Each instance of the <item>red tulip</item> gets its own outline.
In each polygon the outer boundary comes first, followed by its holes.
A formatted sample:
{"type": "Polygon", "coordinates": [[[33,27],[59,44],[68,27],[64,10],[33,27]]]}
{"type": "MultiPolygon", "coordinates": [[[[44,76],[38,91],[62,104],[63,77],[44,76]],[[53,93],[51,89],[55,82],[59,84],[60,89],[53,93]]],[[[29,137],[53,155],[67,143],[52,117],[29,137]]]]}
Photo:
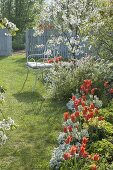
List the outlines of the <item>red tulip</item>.
{"type": "Polygon", "coordinates": [[[113,89],[112,87],[109,91],[110,94],[113,94],[113,89]]]}
{"type": "Polygon", "coordinates": [[[92,115],[88,114],[84,116],[87,121],[91,118],[90,116],[92,115]]]}
{"type": "Polygon", "coordinates": [[[68,126],[69,133],[70,132],[72,132],[72,126],[68,126]]]}
{"type": "Polygon", "coordinates": [[[67,133],[67,127],[64,127],[63,131],[65,132],[63,133],[67,133]]]}
{"type": "Polygon", "coordinates": [[[81,103],[83,108],[85,106],[85,102],[83,101],[81,103]]]}
{"type": "Polygon", "coordinates": [[[74,113],[70,115],[71,121],[74,122],[75,122],[75,118],[76,118],[74,113]]]}
{"type": "Polygon", "coordinates": [[[66,122],[69,118],[69,114],[70,113],[66,112],[64,114],[64,119],[66,122]]]}
{"type": "Polygon", "coordinates": [[[81,91],[85,91],[85,89],[84,85],[81,85],[80,88],[81,91]]]}
{"type": "Polygon", "coordinates": [[[85,93],[88,94],[89,90],[90,89],[85,89],[85,93]]]}
{"type": "Polygon", "coordinates": [[[84,95],[82,95],[82,99],[85,101],[86,100],[86,96],[84,95]]]}
{"type": "Polygon", "coordinates": [[[89,114],[89,118],[93,118],[94,114],[95,113],[91,112],[89,114]]]}
{"type": "Polygon", "coordinates": [[[84,153],[82,155],[83,158],[86,158],[88,156],[88,152],[86,151],[84,151],[84,153]]]}
{"type": "Polygon", "coordinates": [[[94,95],[95,91],[94,87],[91,91],[91,94],[94,95]]]}
{"type": "Polygon", "coordinates": [[[73,145],[70,149],[70,154],[73,155],[77,152],[77,147],[73,145]]]}
{"type": "Polygon", "coordinates": [[[88,109],[88,106],[84,106],[84,109],[87,113],[88,109]]]}
{"type": "Polygon", "coordinates": [[[94,103],[91,103],[90,106],[91,109],[94,109],[95,108],[94,103]]]}
{"type": "Polygon", "coordinates": [[[97,168],[96,164],[93,164],[89,167],[91,167],[91,170],[97,170],[97,168]]]}
{"type": "Polygon", "coordinates": [[[72,98],[73,102],[74,100],[75,102],[76,96],[73,95],[72,98]]]}
{"type": "Polygon", "coordinates": [[[53,63],[53,59],[49,59],[48,62],[49,63],[53,63]]]}
{"type": "Polygon", "coordinates": [[[65,152],[63,156],[65,160],[67,160],[71,158],[71,157],[70,153],[66,152],[66,154],[65,152]]]}
{"type": "Polygon", "coordinates": [[[76,117],[79,117],[80,114],[79,111],[76,111],[75,114],[76,117]]]}
{"type": "Polygon", "coordinates": [[[58,57],[54,57],[54,61],[58,63],[60,61],[58,57]]]}
{"type": "Polygon", "coordinates": [[[84,155],[83,154],[85,150],[85,147],[81,146],[80,149],[80,155],[84,155]]]}
{"type": "Polygon", "coordinates": [[[86,115],[87,111],[85,110],[82,111],[83,115],[86,115]]]}
{"type": "Polygon", "coordinates": [[[88,141],[88,138],[84,137],[82,139],[82,145],[84,143],[85,145],[88,141]]]}
{"type": "Polygon", "coordinates": [[[72,136],[68,136],[66,140],[65,141],[66,144],[70,144],[71,141],[72,143],[72,136]]]}
{"type": "Polygon", "coordinates": [[[99,116],[98,119],[100,121],[104,120],[104,117],[103,116],[99,116]]]}
{"type": "Polygon", "coordinates": [[[64,58],[61,56],[59,56],[58,59],[61,60],[64,58]]]}
{"type": "Polygon", "coordinates": [[[101,157],[97,154],[96,153],[93,157],[94,162],[95,161],[98,161],[100,158],[101,157]]]}

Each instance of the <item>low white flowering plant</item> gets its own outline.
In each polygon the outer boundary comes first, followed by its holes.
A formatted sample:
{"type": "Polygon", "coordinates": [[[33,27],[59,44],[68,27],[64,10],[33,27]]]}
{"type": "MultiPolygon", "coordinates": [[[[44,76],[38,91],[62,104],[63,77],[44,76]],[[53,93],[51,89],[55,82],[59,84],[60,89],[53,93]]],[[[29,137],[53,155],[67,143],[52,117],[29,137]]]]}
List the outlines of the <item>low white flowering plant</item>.
{"type": "MultiPolygon", "coordinates": [[[[0,108],[0,113],[3,118],[4,119],[0,120],[0,145],[2,145],[6,143],[6,141],[8,138],[6,134],[6,131],[10,130],[14,127],[16,127],[16,126],[13,119],[12,120],[9,116],[7,119],[0,108]]],[[[1,85],[0,90],[0,105],[4,105],[2,104],[5,102],[4,97],[5,91],[2,87],[1,85]]]]}

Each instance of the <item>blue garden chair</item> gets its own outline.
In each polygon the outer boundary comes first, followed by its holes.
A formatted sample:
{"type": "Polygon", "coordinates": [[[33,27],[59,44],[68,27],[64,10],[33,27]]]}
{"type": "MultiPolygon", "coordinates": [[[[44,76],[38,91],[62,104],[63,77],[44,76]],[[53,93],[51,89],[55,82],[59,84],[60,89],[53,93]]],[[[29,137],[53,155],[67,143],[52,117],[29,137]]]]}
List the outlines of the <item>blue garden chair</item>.
{"type": "Polygon", "coordinates": [[[30,71],[34,71],[35,73],[35,79],[34,84],[32,90],[33,91],[35,91],[37,80],[39,79],[38,76],[40,73],[41,72],[43,78],[43,75],[44,71],[49,69],[53,67],[54,65],[54,63],[49,63],[47,62],[50,55],[52,55],[54,52],[53,48],[51,51],[50,46],[48,49],[47,43],[45,47],[44,53],[40,54],[31,54],[27,56],[27,63],[26,61],[27,72],[25,80],[20,91],[22,91],[23,90],[25,85],[28,78],[29,73],[30,71]]]}

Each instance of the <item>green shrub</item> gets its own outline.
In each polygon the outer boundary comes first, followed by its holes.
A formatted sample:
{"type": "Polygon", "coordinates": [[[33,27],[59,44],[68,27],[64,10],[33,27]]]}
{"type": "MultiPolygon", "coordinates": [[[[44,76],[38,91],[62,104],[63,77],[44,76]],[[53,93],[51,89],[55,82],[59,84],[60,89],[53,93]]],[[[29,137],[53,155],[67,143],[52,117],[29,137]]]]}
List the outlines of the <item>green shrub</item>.
{"type": "Polygon", "coordinates": [[[105,98],[106,91],[104,88],[104,81],[106,80],[110,82],[113,78],[112,70],[109,66],[109,63],[104,60],[97,60],[91,57],[88,57],[78,60],[76,63],[73,67],[58,65],[55,68],[51,69],[49,74],[48,75],[48,81],[50,84],[51,93],[52,97],[54,97],[58,99],[66,99],[70,98],[72,93],[76,93],[76,91],[80,86],[83,82],[84,79],[91,79],[93,82],[93,87],[97,87],[100,89],[96,92],[98,96],[99,94],[100,99],[103,99],[104,103],[105,106],[107,102],[108,104],[108,96],[107,94],[105,98]]]}
{"type": "Polygon", "coordinates": [[[89,151],[93,152],[92,151],[95,153],[95,152],[99,153],[102,157],[105,157],[108,162],[108,163],[112,163],[113,159],[113,143],[109,142],[107,139],[103,139],[100,141],[96,141],[98,142],[92,143],[92,145],[90,147],[89,151]]]}
{"type": "Polygon", "coordinates": [[[21,50],[25,49],[25,42],[24,33],[16,33],[18,34],[14,37],[13,38],[12,47],[13,45],[13,50],[21,50]]]}
{"type": "Polygon", "coordinates": [[[100,110],[101,114],[106,118],[104,119],[112,124],[113,124],[113,106],[111,105],[112,106],[108,107],[105,109],[100,110]]]}
{"type": "Polygon", "coordinates": [[[113,138],[112,140],[113,132],[113,125],[110,123],[104,120],[100,122],[98,122],[98,126],[97,127],[97,123],[96,121],[94,125],[93,121],[90,121],[89,124],[89,129],[88,130],[90,138],[90,143],[100,140],[101,140],[105,138],[112,142],[113,138]]]}

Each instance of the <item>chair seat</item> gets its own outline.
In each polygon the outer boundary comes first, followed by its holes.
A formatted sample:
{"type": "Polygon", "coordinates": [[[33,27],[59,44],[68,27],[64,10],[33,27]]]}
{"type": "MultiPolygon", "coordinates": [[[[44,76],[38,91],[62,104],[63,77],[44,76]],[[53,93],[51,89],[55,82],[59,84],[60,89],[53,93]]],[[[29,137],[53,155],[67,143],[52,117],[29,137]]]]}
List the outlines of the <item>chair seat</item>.
{"type": "Polygon", "coordinates": [[[29,67],[33,69],[44,68],[52,68],[53,67],[53,63],[49,63],[37,62],[28,62],[25,64],[29,67]]]}

